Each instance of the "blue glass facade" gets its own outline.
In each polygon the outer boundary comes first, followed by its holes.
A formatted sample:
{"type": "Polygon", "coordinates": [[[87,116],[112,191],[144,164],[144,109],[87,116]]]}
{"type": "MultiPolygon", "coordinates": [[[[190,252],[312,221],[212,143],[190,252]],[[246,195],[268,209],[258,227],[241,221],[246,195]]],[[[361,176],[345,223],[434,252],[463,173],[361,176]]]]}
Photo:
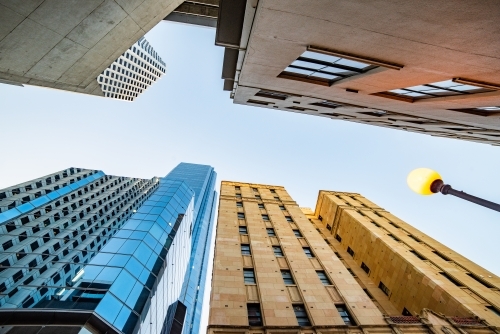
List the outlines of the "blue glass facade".
{"type": "Polygon", "coordinates": [[[217,195],[215,188],[216,174],[214,170],[211,166],[181,163],[168,174],[166,178],[185,181],[195,193],[194,224],[192,230],[190,265],[184,283],[180,300],[186,305],[187,309],[186,317],[183,334],[198,334],[200,330],[199,325],[200,325],[208,263],[213,229],[217,195]]]}
{"type": "Polygon", "coordinates": [[[209,166],[181,164],[166,177],[147,180],[106,175],[100,171],[72,168],[15,186],[0,190],[0,320],[8,319],[2,325],[12,325],[13,333],[23,332],[22,325],[14,320],[22,314],[23,321],[33,329],[37,326],[56,326],[58,333],[74,333],[75,326],[84,328],[81,332],[114,333],[181,333],[186,327],[188,319],[196,314],[198,290],[192,291],[191,277],[197,277],[201,294],[206,274],[207,259],[197,260],[197,255],[205,256],[201,249],[209,246],[213,216],[215,171],[209,166]],[[194,247],[199,242],[206,244],[194,247]]]}

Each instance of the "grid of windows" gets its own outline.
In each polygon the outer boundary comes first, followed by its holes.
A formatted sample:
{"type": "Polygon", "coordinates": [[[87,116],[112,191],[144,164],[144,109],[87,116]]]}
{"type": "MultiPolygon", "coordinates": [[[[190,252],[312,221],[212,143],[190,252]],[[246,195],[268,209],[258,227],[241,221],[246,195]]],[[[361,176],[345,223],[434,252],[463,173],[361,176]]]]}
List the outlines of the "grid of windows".
{"type": "Polygon", "coordinates": [[[492,91],[494,90],[470,84],[463,84],[455,81],[454,79],[427,84],[425,84],[404,88],[391,90],[387,92],[389,94],[402,97],[411,100],[415,100],[431,98],[444,96],[463,95],[492,91]]]}
{"type": "MultiPolygon", "coordinates": [[[[54,308],[91,309],[121,331],[130,332],[140,318],[147,300],[151,299],[155,305],[157,297],[167,306],[176,301],[180,295],[183,277],[189,262],[189,227],[192,222],[193,198],[194,194],[184,182],[154,178],[150,180],[106,175],[100,171],[72,168],[13,187],[0,190],[3,195],[0,204],[17,203],[18,199],[26,203],[10,207],[23,214],[5,221],[0,227],[0,244],[11,242],[12,246],[0,253],[0,308],[54,308]],[[172,271],[171,277],[176,283],[171,286],[168,297],[162,290],[150,295],[151,289],[155,284],[162,285],[165,276],[160,270],[164,265],[163,260],[173,264],[173,256],[178,270],[172,271]],[[116,321],[112,309],[123,310],[123,319],[116,321]],[[128,297],[133,288],[135,294],[128,297]]],[[[156,326],[163,326],[166,308],[161,308],[156,315],[150,317],[156,326]]]]}
{"type": "Polygon", "coordinates": [[[244,282],[247,284],[256,284],[255,273],[253,269],[244,269],[243,272],[244,278],[244,282]]]}
{"type": "Polygon", "coordinates": [[[143,37],[132,46],[97,77],[97,81],[105,97],[128,101],[132,101],[136,98],[146,89],[161,77],[166,71],[164,62],[152,48],[144,37],[143,37]]]}

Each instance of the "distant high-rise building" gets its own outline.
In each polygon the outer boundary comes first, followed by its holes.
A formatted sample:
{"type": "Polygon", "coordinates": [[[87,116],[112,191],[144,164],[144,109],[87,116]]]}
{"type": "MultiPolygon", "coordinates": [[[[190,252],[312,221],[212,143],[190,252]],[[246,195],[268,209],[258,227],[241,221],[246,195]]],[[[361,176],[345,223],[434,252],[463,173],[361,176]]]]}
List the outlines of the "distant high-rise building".
{"type": "Polygon", "coordinates": [[[282,186],[267,185],[222,181],[220,196],[208,333],[380,333],[443,333],[447,334],[472,333],[496,333],[500,327],[500,278],[468,260],[385,211],[358,194],[320,191],[316,211],[299,207],[282,186]]]}
{"type": "Polygon", "coordinates": [[[141,93],[162,76],[165,72],[165,64],[146,39],[142,37],[96,78],[99,84],[105,97],[107,97],[129,101],[133,101],[141,93]]]}
{"type": "MultiPolygon", "coordinates": [[[[149,180],[105,175],[102,171],[71,168],[38,179],[0,190],[0,314],[2,333],[23,333],[34,330],[42,332],[52,330],[61,333],[106,333],[182,333],[188,306],[184,304],[185,296],[181,294],[190,265],[192,236],[201,204],[205,202],[184,180],[194,183],[186,173],[183,180],[173,175],[149,180]]],[[[213,180],[206,185],[204,190],[213,192],[213,180]]],[[[215,177],[212,167],[204,166],[211,176],[215,177]]],[[[195,169],[201,165],[181,164],[195,169]]]]}

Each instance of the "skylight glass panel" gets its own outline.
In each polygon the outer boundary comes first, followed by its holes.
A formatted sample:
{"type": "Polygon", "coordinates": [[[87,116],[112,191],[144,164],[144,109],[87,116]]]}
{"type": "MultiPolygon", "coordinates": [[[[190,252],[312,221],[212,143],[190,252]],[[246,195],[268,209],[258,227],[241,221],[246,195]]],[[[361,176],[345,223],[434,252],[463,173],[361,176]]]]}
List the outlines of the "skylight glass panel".
{"type": "Polygon", "coordinates": [[[411,98],[413,100],[426,98],[430,98],[444,96],[464,95],[476,93],[493,91],[494,89],[485,88],[480,86],[476,86],[469,84],[463,84],[450,80],[413,86],[405,88],[389,90],[387,93],[381,93],[381,95],[387,94],[411,98]]]}
{"type": "Polygon", "coordinates": [[[337,61],[342,58],[315,52],[309,51],[305,51],[300,57],[314,59],[316,60],[328,62],[332,62],[333,63],[337,61]]]}
{"type": "Polygon", "coordinates": [[[284,78],[310,82],[325,85],[330,85],[334,82],[339,80],[363,73],[377,67],[370,64],[339,57],[311,51],[306,51],[288,66],[279,76],[284,78]]]}

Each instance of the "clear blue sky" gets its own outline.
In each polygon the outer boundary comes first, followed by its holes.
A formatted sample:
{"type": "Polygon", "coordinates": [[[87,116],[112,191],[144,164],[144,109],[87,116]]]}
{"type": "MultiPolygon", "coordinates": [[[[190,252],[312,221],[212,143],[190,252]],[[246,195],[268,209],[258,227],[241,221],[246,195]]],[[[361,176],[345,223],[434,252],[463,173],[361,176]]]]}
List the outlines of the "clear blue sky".
{"type": "Polygon", "coordinates": [[[355,192],[360,193],[395,215],[496,274],[500,274],[499,248],[500,214],[449,196],[421,197],[411,192],[406,185],[407,173],[416,167],[428,167],[438,170],[447,182],[456,188],[500,203],[500,148],[471,142],[441,138],[276,110],[236,105],[222,89],[221,72],[223,49],[214,45],[215,29],[163,22],[145,36],[167,64],[167,74],[132,103],[49,89],[27,86],[23,88],[0,84],[2,158],[0,164],[0,189],[72,166],[102,170],[108,174],[147,178],[165,175],[181,161],[215,166],[220,180],[232,180],[285,186],[293,198],[302,206],[314,207],[319,189],[355,192]]]}

